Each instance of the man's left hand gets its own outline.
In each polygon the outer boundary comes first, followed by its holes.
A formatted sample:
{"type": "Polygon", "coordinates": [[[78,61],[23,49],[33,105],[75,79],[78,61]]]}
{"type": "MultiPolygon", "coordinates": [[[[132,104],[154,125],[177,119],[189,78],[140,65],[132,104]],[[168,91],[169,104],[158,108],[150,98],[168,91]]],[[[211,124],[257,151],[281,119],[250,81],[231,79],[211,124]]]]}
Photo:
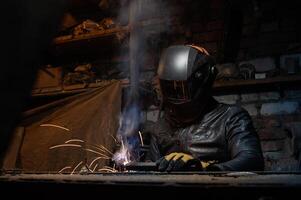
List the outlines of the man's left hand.
{"type": "Polygon", "coordinates": [[[197,168],[198,166],[200,170],[202,169],[200,161],[197,159],[196,159],[190,155],[185,153],[181,153],[175,152],[170,154],[169,154],[161,158],[156,162],[158,166],[159,171],[168,171],[166,172],[174,171],[178,171],[186,169],[193,165],[197,165],[197,168]]]}

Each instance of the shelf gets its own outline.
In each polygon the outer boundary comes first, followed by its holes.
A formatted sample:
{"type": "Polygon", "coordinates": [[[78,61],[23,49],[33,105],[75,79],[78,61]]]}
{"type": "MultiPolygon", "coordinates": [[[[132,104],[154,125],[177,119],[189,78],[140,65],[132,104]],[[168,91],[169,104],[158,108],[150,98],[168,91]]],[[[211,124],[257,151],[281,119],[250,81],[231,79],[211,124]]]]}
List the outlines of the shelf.
{"type": "MultiPolygon", "coordinates": [[[[123,27],[114,28],[91,33],[85,34],[80,35],[75,37],[72,35],[67,35],[58,37],[54,39],[49,54],[50,55],[48,59],[50,63],[57,65],[62,65],[75,62],[79,63],[83,63],[98,59],[108,60],[113,56],[117,56],[122,52],[128,52],[130,30],[130,26],[121,26],[123,27]]],[[[166,29],[166,25],[172,23],[170,19],[164,18],[153,18],[155,19],[141,21],[134,26],[139,27],[144,34],[148,34],[148,36],[155,35],[161,32],[166,29]]]]}
{"type": "Polygon", "coordinates": [[[221,81],[216,81],[214,84],[214,92],[227,92],[230,90],[235,92],[236,91],[245,92],[243,91],[258,90],[273,90],[280,89],[286,87],[296,88],[300,88],[299,84],[301,83],[301,75],[289,75],[285,76],[280,76],[271,78],[254,80],[243,80],[221,81]]]}
{"type": "Polygon", "coordinates": [[[122,27],[104,30],[102,31],[85,34],[74,37],[71,35],[61,36],[54,39],[53,43],[56,45],[61,45],[78,42],[84,41],[85,42],[91,40],[100,39],[100,40],[104,39],[108,37],[112,37],[116,39],[118,39],[118,34],[126,33],[130,32],[127,30],[129,30],[127,26],[126,27],[122,27]]]}
{"type": "Polygon", "coordinates": [[[124,27],[111,29],[102,31],[85,34],[74,37],[70,35],[58,37],[54,39],[49,53],[49,62],[53,63],[57,65],[70,63],[77,62],[87,62],[91,60],[102,58],[108,59],[109,55],[114,55],[116,52],[116,48],[121,46],[125,46],[123,43],[128,36],[129,31],[127,26],[124,27]]]}
{"type": "MultiPolygon", "coordinates": [[[[81,93],[92,89],[95,88],[103,87],[104,86],[115,80],[106,80],[97,83],[79,84],[77,84],[65,86],[51,87],[47,88],[35,89],[32,91],[32,97],[41,97],[60,96],[69,95],[81,93]]],[[[129,85],[129,81],[126,79],[122,80],[120,80],[123,88],[129,85]]]]}
{"type": "MultiPolygon", "coordinates": [[[[55,38],[53,42],[55,46],[56,45],[61,45],[73,43],[78,42],[85,42],[91,40],[99,39],[100,40],[104,39],[108,37],[112,37],[116,39],[118,39],[118,34],[128,34],[130,31],[129,26],[121,26],[123,27],[114,28],[86,34],[84,34],[74,37],[71,35],[62,36],[55,38]]],[[[164,26],[169,23],[171,23],[169,19],[155,18],[154,19],[141,21],[137,24],[136,25],[144,29],[146,28],[151,29],[157,28],[158,30],[158,26],[164,26]]],[[[152,32],[152,30],[148,30],[148,32],[152,32]]],[[[154,30],[153,31],[157,32],[159,31],[154,30]]]]}

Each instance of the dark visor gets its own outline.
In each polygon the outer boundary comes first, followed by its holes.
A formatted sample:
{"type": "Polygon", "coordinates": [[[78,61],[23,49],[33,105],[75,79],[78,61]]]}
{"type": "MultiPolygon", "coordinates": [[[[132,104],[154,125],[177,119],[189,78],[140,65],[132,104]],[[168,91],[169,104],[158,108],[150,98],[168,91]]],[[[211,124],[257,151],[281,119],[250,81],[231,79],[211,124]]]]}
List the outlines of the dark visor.
{"type": "Polygon", "coordinates": [[[177,102],[177,101],[181,102],[182,101],[189,101],[191,97],[188,84],[190,84],[186,81],[174,81],[164,80],[160,80],[161,89],[164,97],[168,100],[177,102]]]}

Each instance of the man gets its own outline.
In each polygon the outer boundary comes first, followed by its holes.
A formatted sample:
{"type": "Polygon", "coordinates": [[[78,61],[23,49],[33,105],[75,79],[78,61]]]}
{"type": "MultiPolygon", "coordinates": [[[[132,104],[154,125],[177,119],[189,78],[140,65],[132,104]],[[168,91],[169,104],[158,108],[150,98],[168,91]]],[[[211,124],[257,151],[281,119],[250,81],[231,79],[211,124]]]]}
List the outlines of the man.
{"type": "Polygon", "coordinates": [[[158,72],[163,100],[165,115],[163,119],[159,121],[155,129],[155,133],[152,138],[150,150],[150,159],[157,162],[160,171],[174,171],[187,169],[193,166],[209,171],[256,171],[263,170],[263,158],[259,140],[256,132],[252,124],[251,116],[245,110],[237,106],[218,103],[211,95],[211,89],[217,72],[212,58],[204,48],[194,46],[176,45],[166,49],[160,61],[158,72]]]}

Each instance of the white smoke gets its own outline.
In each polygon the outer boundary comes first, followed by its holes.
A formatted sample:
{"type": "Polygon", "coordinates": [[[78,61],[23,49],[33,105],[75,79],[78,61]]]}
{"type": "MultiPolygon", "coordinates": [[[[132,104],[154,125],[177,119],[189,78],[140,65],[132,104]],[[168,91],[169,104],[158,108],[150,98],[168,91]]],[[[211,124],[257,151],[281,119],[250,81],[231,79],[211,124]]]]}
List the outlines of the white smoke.
{"type": "Polygon", "coordinates": [[[123,24],[127,22],[130,30],[129,48],[124,48],[120,55],[125,55],[129,56],[129,65],[121,67],[129,67],[128,71],[130,72],[130,91],[126,101],[129,106],[125,108],[120,119],[120,126],[118,132],[118,137],[122,147],[114,155],[113,160],[120,165],[124,165],[139,158],[139,143],[138,134],[140,121],[139,96],[139,91],[140,71],[144,65],[144,60],[148,48],[147,44],[153,44],[160,39],[160,34],[169,30],[169,15],[166,3],[161,0],[132,0],[130,1],[122,0],[120,12],[118,18],[119,23],[123,24]]]}

